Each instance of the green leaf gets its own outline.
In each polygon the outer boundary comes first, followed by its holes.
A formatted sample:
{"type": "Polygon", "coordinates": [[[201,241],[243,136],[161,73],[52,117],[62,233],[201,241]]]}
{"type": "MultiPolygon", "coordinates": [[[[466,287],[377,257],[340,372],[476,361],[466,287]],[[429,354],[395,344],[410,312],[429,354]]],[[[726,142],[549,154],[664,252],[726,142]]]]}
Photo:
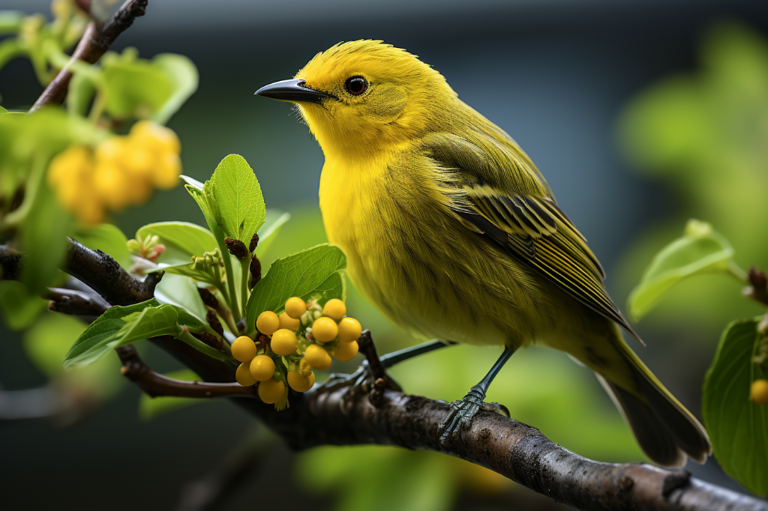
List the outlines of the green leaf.
{"type": "Polygon", "coordinates": [[[5,10],[0,12],[0,34],[16,33],[20,30],[25,17],[24,13],[20,11],[15,11],[5,10]]]}
{"type": "Polygon", "coordinates": [[[258,254],[263,254],[273,242],[277,233],[282,225],[286,223],[291,217],[290,213],[280,211],[273,209],[267,209],[265,217],[264,224],[259,232],[259,243],[257,249],[258,254]]]}
{"type": "Polygon", "coordinates": [[[226,236],[240,240],[248,247],[254,234],[259,230],[264,223],[266,211],[263,198],[259,184],[251,168],[242,156],[234,154],[229,154],[219,163],[210,181],[204,188],[204,193],[208,196],[209,206],[213,205],[213,209],[217,221],[226,236]]]}
{"type": "Polygon", "coordinates": [[[198,72],[195,66],[190,59],[182,55],[174,54],[159,54],[152,60],[152,64],[157,68],[163,70],[171,80],[173,86],[171,95],[166,100],[162,107],[151,117],[154,121],[161,124],[165,124],[170,118],[197,89],[199,80],[198,72]]]}
{"type": "Polygon", "coordinates": [[[162,265],[157,268],[148,271],[148,273],[163,272],[188,277],[199,281],[216,285],[217,283],[213,275],[195,268],[195,264],[191,262],[189,263],[170,265],[162,265]]]}
{"type": "Polygon", "coordinates": [[[111,52],[104,56],[101,80],[105,97],[105,111],[118,118],[136,117],[141,118],[148,118],[164,124],[189,96],[196,90],[198,79],[197,70],[189,59],[181,55],[161,54],[150,60],[138,58],[136,50],[128,47],[120,56],[111,52]]]}
{"type": "Polygon", "coordinates": [[[207,310],[199,297],[195,284],[188,278],[177,275],[170,274],[166,274],[157,286],[155,290],[155,296],[160,303],[165,303],[178,306],[185,309],[191,314],[201,321],[205,318],[207,310]]]}
{"type": "Polygon", "coordinates": [[[17,331],[25,329],[32,325],[41,312],[47,308],[47,301],[34,294],[30,294],[22,283],[15,281],[10,281],[0,280],[0,311],[7,327],[11,330],[17,331]]]}
{"type": "Polygon", "coordinates": [[[749,398],[751,385],[754,380],[767,378],[768,374],[757,364],[753,363],[753,358],[757,352],[759,338],[757,329],[761,317],[756,319],[731,323],[723,334],[713,363],[706,376],[703,389],[703,418],[713,446],[714,454],[723,470],[750,491],[758,495],[768,494],[768,406],[757,405],[749,398]]]}
{"type": "Polygon", "coordinates": [[[630,313],[636,321],[649,311],[666,291],[683,279],[698,274],[710,272],[728,272],[732,265],[733,249],[725,238],[713,230],[709,224],[695,220],[690,220],[685,229],[684,236],[674,241],[661,250],[654,258],[651,264],[646,270],[640,282],[632,292],[628,300],[630,313]]]}
{"type": "Polygon", "coordinates": [[[92,228],[83,227],[75,230],[72,237],[88,248],[95,250],[100,250],[112,256],[119,264],[125,268],[131,267],[133,261],[131,255],[127,248],[127,238],[117,226],[110,224],[101,224],[92,228]]]}
{"type": "MultiPolygon", "coordinates": [[[[139,417],[145,421],[149,421],[167,413],[175,411],[195,404],[211,402],[211,400],[192,398],[166,396],[153,398],[142,392],[139,403],[139,417]]],[[[185,369],[164,374],[165,377],[183,381],[204,381],[197,374],[188,369],[185,369]]]]}
{"type": "Polygon", "coordinates": [[[182,262],[187,263],[192,256],[201,256],[205,253],[214,251],[218,247],[215,236],[208,230],[198,225],[186,222],[159,222],[143,226],[136,233],[136,238],[145,238],[152,235],[157,235],[161,242],[166,248],[159,260],[169,264],[182,262]]]}
{"type": "Polygon", "coordinates": [[[86,116],[96,91],[96,86],[91,78],[83,74],[75,72],[71,79],[67,95],[67,108],[69,113],[79,116],[86,116]]]}
{"type": "Polygon", "coordinates": [[[65,369],[89,364],[102,357],[114,348],[148,338],[163,335],[172,335],[211,357],[223,360],[229,360],[228,356],[185,334],[185,327],[192,332],[212,331],[210,327],[181,308],[170,305],[162,305],[154,299],[124,307],[112,307],[93,322],[78,339],[66,355],[64,363],[65,369]]]}
{"type": "Polygon", "coordinates": [[[286,300],[293,296],[298,296],[306,299],[315,295],[321,295],[326,299],[336,298],[344,299],[344,282],[339,272],[346,268],[346,257],[340,248],[330,245],[321,245],[275,261],[265,277],[260,280],[254,288],[246,307],[247,323],[249,330],[255,329],[256,316],[266,310],[277,312],[283,310],[286,300]]]}

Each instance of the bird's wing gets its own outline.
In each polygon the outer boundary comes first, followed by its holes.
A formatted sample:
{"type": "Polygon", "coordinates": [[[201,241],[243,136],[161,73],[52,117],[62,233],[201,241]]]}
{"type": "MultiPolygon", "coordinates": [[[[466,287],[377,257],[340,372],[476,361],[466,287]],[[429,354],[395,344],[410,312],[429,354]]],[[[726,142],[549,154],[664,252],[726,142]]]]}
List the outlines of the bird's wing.
{"type": "Polygon", "coordinates": [[[635,337],[639,338],[608,295],[603,283],[605,273],[596,257],[586,244],[586,240],[557,205],[543,177],[522,152],[511,142],[503,145],[483,135],[472,141],[450,134],[428,136],[422,148],[428,156],[434,160],[441,170],[452,174],[451,184],[457,194],[453,196],[451,209],[468,228],[492,239],[509,253],[545,276],[583,304],[619,324],[635,337]]]}

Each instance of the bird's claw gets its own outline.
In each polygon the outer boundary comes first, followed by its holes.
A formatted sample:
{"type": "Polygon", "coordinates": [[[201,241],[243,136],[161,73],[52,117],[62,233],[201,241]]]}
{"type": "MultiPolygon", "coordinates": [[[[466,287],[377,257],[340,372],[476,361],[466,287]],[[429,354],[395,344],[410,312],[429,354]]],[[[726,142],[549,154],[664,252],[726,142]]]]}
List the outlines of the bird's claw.
{"type": "Polygon", "coordinates": [[[510,416],[509,411],[505,406],[495,402],[487,403],[484,401],[485,393],[480,387],[474,386],[461,400],[452,402],[449,406],[451,410],[448,416],[442,423],[440,427],[441,434],[440,438],[440,442],[443,446],[450,442],[451,438],[462,430],[469,427],[475,415],[481,410],[493,412],[508,417],[510,416]]]}

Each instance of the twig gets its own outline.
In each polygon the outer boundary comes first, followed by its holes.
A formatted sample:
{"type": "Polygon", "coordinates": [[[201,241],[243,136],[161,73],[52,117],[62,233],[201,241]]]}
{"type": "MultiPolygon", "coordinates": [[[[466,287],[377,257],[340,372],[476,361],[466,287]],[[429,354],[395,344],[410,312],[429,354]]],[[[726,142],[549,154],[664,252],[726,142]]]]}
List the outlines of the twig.
{"type": "Polygon", "coordinates": [[[129,305],[152,299],[155,287],[162,277],[162,272],[151,273],[142,281],[138,281],[127,272],[110,256],[100,251],[92,251],[71,238],[66,263],[64,268],[66,272],[84,282],[106,300],[110,305],[129,305]]]}
{"type": "Polygon", "coordinates": [[[22,264],[23,264],[21,255],[6,246],[0,246],[0,280],[18,280],[21,272],[22,264]]]}
{"type": "Polygon", "coordinates": [[[144,363],[133,346],[127,345],[116,349],[123,365],[121,373],[136,384],[147,394],[151,397],[169,396],[197,398],[232,397],[257,397],[256,387],[245,387],[235,383],[211,383],[195,381],[191,382],[172,379],[155,372],[144,363]]]}
{"type": "Polygon", "coordinates": [[[46,88],[29,111],[32,112],[48,104],[61,104],[66,97],[69,83],[72,77],[71,65],[73,61],[80,60],[90,64],[95,63],[110,47],[121,33],[131,26],[135,18],[145,14],[148,0],[127,0],[112,18],[102,25],[96,21],[92,21],[87,27],[81,39],[66,66],[60,70],[57,75],[46,88]]]}
{"type": "Polygon", "coordinates": [[[50,300],[48,308],[49,310],[71,315],[84,316],[99,316],[107,310],[110,306],[102,297],[98,295],[75,290],[60,288],[50,288],[48,293],[43,297],[50,300]]]}

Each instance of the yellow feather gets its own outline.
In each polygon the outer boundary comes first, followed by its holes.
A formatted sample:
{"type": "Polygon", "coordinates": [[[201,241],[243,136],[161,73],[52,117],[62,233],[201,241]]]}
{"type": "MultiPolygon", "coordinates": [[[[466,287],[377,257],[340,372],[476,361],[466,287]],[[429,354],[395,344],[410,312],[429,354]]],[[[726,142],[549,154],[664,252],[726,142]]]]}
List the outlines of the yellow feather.
{"type": "Polygon", "coordinates": [[[634,333],[604,289],[602,269],[579,232],[557,206],[551,190],[535,165],[509,136],[462,101],[438,72],[403,50],[375,41],[357,41],[337,45],[314,57],[295,77],[300,87],[323,97],[296,102],[326,157],[320,184],[320,204],[329,240],[343,249],[348,258],[348,274],[359,290],[395,324],[426,337],[482,345],[505,345],[519,348],[538,343],[566,352],[594,370],[621,408],[645,451],[660,464],[683,464],[685,453],[701,462],[711,450],[704,428],[659,382],[625,343],[616,324],[634,333]],[[368,87],[357,96],[345,84],[353,77],[362,77],[368,87]]]}

